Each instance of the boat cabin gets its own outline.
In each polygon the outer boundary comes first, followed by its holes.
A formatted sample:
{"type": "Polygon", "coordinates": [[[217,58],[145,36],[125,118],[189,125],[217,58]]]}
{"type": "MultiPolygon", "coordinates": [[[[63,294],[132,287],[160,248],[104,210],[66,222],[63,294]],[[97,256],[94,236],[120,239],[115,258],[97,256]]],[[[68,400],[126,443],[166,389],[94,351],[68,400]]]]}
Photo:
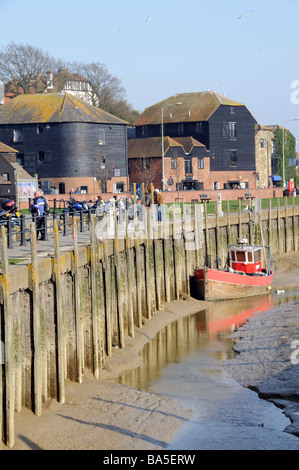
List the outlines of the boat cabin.
{"type": "Polygon", "coordinates": [[[242,239],[242,241],[238,241],[238,245],[232,245],[229,247],[229,251],[231,263],[231,267],[234,271],[238,271],[243,272],[249,274],[258,273],[262,272],[262,246],[256,246],[246,245],[247,240],[242,239]]]}

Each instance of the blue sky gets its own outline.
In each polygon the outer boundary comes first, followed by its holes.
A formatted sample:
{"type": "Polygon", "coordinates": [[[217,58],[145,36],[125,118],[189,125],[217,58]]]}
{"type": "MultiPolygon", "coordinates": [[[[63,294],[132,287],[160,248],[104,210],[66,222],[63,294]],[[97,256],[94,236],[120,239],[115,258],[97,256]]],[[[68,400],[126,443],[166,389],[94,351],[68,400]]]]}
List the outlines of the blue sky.
{"type": "MultiPolygon", "coordinates": [[[[11,41],[39,47],[54,57],[68,61],[99,62],[107,65],[111,74],[118,77],[126,91],[128,102],[139,111],[176,93],[213,90],[245,104],[258,122],[262,124],[282,124],[288,120],[299,118],[299,91],[298,30],[299,4],[298,0],[202,0],[116,0],[112,1],[92,0],[52,0],[42,5],[39,0],[0,0],[1,11],[0,49],[11,41]]],[[[299,121],[285,123],[299,142],[299,121]]]]}

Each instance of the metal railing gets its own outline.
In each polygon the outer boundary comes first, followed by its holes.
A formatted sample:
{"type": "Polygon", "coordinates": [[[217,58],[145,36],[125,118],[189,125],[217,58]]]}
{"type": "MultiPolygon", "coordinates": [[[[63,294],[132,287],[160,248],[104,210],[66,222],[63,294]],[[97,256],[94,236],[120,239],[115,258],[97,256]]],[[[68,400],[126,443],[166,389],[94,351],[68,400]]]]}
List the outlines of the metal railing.
{"type": "Polygon", "coordinates": [[[96,213],[96,209],[88,208],[75,211],[70,212],[66,210],[60,211],[53,210],[49,215],[37,216],[34,214],[21,214],[17,220],[13,215],[8,215],[3,225],[5,225],[7,237],[7,246],[10,250],[17,241],[20,246],[25,246],[30,240],[30,224],[33,220],[36,224],[37,232],[43,233],[43,238],[45,241],[49,240],[49,233],[53,233],[53,220],[58,220],[58,227],[64,237],[72,233],[73,216],[77,216],[78,228],[80,232],[89,231],[90,227],[91,215],[96,213]],[[42,223],[39,229],[37,223],[37,222],[42,223]]]}

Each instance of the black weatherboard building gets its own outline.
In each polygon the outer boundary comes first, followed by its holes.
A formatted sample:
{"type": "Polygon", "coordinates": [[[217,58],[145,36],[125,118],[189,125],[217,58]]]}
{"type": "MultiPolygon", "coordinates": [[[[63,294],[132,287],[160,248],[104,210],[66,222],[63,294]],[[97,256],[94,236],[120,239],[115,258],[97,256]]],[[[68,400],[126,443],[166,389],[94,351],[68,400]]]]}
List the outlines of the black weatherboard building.
{"type": "Polygon", "coordinates": [[[127,187],[128,174],[127,153],[127,126],[126,122],[67,93],[45,93],[43,94],[21,95],[0,107],[0,141],[12,147],[18,151],[18,161],[31,176],[38,174],[39,181],[46,181],[48,185],[56,188],[61,193],[68,193],[71,189],[79,187],[86,192],[95,193],[99,191],[98,181],[104,178],[115,184],[123,183],[123,189],[127,187]]]}
{"type": "Polygon", "coordinates": [[[179,93],[146,109],[137,119],[134,123],[136,130],[136,138],[161,136],[161,127],[163,115],[163,134],[172,138],[190,136],[203,144],[210,152],[210,171],[230,171],[234,170],[247,171],[255,171],[255,127],[256,121],[245,105],[214,92],[197,92],[193,93],[179,93]]]}

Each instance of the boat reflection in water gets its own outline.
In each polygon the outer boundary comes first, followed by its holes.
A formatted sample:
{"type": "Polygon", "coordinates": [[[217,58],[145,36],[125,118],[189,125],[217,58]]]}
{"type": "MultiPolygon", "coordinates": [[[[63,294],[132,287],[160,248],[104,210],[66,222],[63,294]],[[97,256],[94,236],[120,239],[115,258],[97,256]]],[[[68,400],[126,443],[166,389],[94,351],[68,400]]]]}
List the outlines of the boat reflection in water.
{"type": "Polygon", "coordinates": [[[139,389],[146,389],[150,383],[158,378],[161,370],[168,364],[179,362],[180,359],[188,355],[194,351],[204,348],[212,348],[217,359],[221,361],[233,357],[234,353],[232,349],[233,341],[226,336],[237,329],[245,323],[248,318],[254,315],[271,309],[274,305],[274,299],[273,295],[267,295],[265,296],[212,303],[205,309],[195,314],[179,319],[166,327],[157,334],[155,338],[145,345],[142,352],[142,366],[126,373],[119,378],[119,383],[139,389]],[[222,345],[221,349],[215,348],[210,344],[221,339],[222,345]]]}

